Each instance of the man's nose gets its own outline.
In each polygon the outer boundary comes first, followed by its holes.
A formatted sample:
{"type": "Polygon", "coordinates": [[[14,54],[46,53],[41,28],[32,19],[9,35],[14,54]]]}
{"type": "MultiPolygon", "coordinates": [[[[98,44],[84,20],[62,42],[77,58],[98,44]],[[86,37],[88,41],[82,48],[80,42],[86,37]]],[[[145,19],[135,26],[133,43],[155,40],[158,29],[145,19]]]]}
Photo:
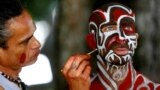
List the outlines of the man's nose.
{"type": "Polygon", "coordinates": [[[40,42],[35,38],[34,39],[34,40],[32,44],[32,49],[39,49],[41,46],[40,42]]]}
{"type": "Polygon", "coordinates": [[[124,38],[120,38],[118,35],[116,38],[116,42],[120,44],[125,44],[127,41],[128,40],[124,38]]]}

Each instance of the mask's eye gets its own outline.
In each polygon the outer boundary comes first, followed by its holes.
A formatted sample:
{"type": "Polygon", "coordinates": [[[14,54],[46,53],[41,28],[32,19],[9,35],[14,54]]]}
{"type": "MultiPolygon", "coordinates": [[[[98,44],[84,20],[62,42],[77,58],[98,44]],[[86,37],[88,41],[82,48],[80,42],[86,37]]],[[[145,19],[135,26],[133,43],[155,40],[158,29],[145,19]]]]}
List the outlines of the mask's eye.
{"type": "Polygon", "coordinates": [[[130,26],[125,26],[123,29],[127,31],[133,31],[133,28],[130,26]]]}
{"type": "Polygon", "coordinates": [[[101,29],[103,33],[104,32],[111,31],[112,30],[116,30],[117,28],[117,26],[115,25],[108,25],[110,26],[106,26],[101,29]]]}
{"type": "Polygon", "coordinates": [[[135,29],[134,25],[124,24],[122,26],[122,30],[128,35],[135,34],[135,29]]]}

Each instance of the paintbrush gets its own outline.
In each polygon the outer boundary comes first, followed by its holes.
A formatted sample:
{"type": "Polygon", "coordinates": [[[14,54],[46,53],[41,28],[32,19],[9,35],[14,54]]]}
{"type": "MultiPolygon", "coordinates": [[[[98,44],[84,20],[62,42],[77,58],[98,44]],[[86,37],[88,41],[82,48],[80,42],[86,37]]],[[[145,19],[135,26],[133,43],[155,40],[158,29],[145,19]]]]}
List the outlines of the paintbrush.
{"type": "Polygon", "coordinates": [[[96,49],[93,50],[86,54],[90,55],[96,52],[98,50],[96,49]]]}

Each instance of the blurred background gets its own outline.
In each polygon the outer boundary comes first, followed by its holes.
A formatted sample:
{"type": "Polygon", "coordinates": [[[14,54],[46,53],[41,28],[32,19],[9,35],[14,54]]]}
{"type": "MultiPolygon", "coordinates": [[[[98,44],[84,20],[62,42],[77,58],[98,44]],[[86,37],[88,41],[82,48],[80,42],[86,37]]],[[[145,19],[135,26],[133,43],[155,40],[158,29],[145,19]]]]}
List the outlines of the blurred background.
{"type": "MultiPolygon", "coordinates": [[[[156,82],[160,83],[160,71],[159,73],[160,65],[160,8],[160,0],[20,0],[23,2],[35,21],[37,28],[35,35],[42,45],[41,52],[38,57],[38,61],[33,65],[25,67],[20,74],[20,75],[24,82],[29,85],[30,90],[66,90],[67,86],[66,82],[60,71],[66,61],[70,55],[77,53],[86,53],[90,51],[86,45],[85,36],[88,32],[88,19],[91,12],[98,7],[104,4],[111,2],[118,2],[126,5],[132,8],[136,15],[136,29],[139,34],[138,47],[135,53],[134,60],[134,66],[138,71],[143,73],[147,77],[156,82]]],[[[93,73],[96,73],[96,68],[93,64],[93,73]]]]}

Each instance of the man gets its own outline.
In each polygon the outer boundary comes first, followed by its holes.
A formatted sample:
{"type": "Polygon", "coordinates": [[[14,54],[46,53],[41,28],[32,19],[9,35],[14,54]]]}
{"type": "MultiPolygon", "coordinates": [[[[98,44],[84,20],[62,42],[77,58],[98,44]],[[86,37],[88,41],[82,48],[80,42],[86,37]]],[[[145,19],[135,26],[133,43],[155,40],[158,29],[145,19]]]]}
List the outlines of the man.
{"type": "Polygon", "coordinates": [[[89,27],[90,33],[87,37],[87,41],[89,45],[93,50],[98,52],[97,56],[98,62],[97,60],[98,73],[92,78],[91,83],[91,85],[88,79],[89,79],[90,69],[88,65],[89,61],[90,55],[75,55],[68,59],[67,63],[66,63],[62,72],[66,78],[66,79],[69,84],[70,90],[124,90],[160,90],[160,84],[155,83],[151,81],[141,74],[136,71],[133,66],[133,62],[132,58],[134,54],[137,44],[138,34],[136,33],[135,26],[135,15],[131,9],[123,5],[117,3],[113,3],[111,4],[105,5],[99,8],[92,13],[89,20],[89,27]],[[87,64],[85,63],[83,62],[87,62],[87,64]],[[89,85],[91,86],[86,86],[89,85]]]}
{"type": "Polygon", "coordinates": [[[18,0],[2,0],[0,3],[0,90],[25,90],[25,87],[22,86],[24,86],[21,82],[19,78],[19,74],[22,68],[23,67],[35,63],[37,59],[37,57],[40,51],[40,44],[37,40],[33,35],[36,29],[35,25],[29,13],[26,11],[18,0]]]}

